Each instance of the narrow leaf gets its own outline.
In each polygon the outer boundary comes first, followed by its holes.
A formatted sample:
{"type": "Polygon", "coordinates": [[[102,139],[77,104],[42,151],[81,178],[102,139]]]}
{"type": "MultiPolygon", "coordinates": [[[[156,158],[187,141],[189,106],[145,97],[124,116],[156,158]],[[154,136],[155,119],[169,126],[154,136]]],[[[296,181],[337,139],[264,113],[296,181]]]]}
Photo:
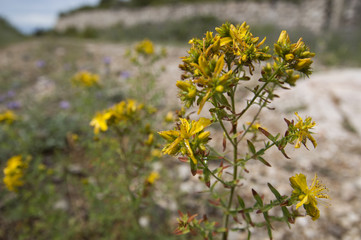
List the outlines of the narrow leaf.
{"type": "Polygon", "coordinates": [[[272,141],[274,141],[274,137],[271,135],[273,134],[271,134],[267,131],[261,127],[260,127],[257,129],[261,131],[261,133],[262,133],[269,139],[272,141]]]}
{"type": "Polygon", "coordinates": [[[258,156],[257,159],[264,164],[269,167],[271,167],[271,166],[265,159],[260,156],[258,156]]]}
{"type": "Polygon", "coordinates": [[[270,189],[277,199],[277,200],[281,201],[281,196],[279,192],[269,183],[267,184],[270,189]]]}
{"type": "Polygon", "coordinates": [[[226,144],[227,140],[226,142],[226,137],[224,133],[223,138],[223,153],[226,149],[226,144]]]}
{"type": "Polygon", "coordinates": [[[251,153],[255,154],[256,152],[255,148],[252,142],[248,140],[247,141],[248,147],[251,153]]]}
{"type": "Polygon", "coordinates": [[[263,206],[263,202],[262,199],[258,193],[253,189],[252,188],[252,193],[255,199],[260,206],[263,206]]]}
{"type": "Polygon", "coordinates": [[[238,202],[242,209],[244,209],[245,208],[245,204],[243,199],[238,195],[237,196],[238,202]]]}

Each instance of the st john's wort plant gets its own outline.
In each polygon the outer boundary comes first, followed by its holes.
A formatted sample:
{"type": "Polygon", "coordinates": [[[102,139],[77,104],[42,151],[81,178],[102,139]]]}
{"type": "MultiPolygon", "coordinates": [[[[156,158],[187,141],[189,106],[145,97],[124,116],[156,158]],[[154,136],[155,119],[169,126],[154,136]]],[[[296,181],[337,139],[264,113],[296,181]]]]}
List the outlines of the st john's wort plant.
{"type": "Polygon", "coordinates": [[[241,26],[228,23],[216,28],[217,33],[207,32],[203,39],[194,38],[188,42],[191,46],[180,67],[183,72],[180,79],[176,84],[179,90],[179,97],[186,108],[197,106],[199,115],[207,102],[210,106],[209,117],[201,117],[197,120],[189,120],[189,115],[179,118],[174,129],[158,132],[167,142],[163,149],[164,154],[179,156],[180,160],[188,162],[192,175],[199,174],[201,179],[209,189],[211,200],[222,214],[224,221],[220,224],[210,221],[206,216],[199,219],[196,215],[180,213],[176,234],[199,233],[206,239],[212,239],[218,233],[222,235],[222,239],[228,239],[229,231],[239,231],[248,233],[248,240],[251,236],[251,228],[266,228],[272,240],[272,221],[284,222],[290,226],[301,214],[298,210],[302,205],[312,220],[318,219],[320,215],[317,205],[319,198],[328,198],[325,187],[315,175],[312,184],[308,187],[305,175],[301,173],[289,178],[293,190],[289,196],[280,194],[276,188],[268,182],[268,187],[276,198],[267,203],[254,188],[247,190],[240,187],[240,180],[246,179],[244,174],[248,173],[246,166],[249,161],[258,161],[266,167],[272,167],[265,157],[266,150],[277,148],[285,158],[289,158],[284,149],[289,144],[294,144],[295,148],[299,148],[310,140],[313,146],[318,146],[312,135],[315,124],[310,116],[303,120],[296,112],[296,120],[285,120],[287,127],[285,134],[272,134],[258,123],[261,111],[269,106],[276,96],[275,89],[294,87],[301,75],[307,76],[311,74],[312,59],[315,55],[305,44],[301,38],[293,44],[286,31],[282,31],[277,42],[275,43],[273,53],[265,43],[266,38],[261,40],[250,32],[250,27],[244,22],[241,26]],[[211,125],[219,125],[223,132],[223,153],[209,146],[211,139],[211,133],[205,129],[211,125]],[[243,105],[237,101],[239,92],[237,89],[243,87],[246,81],[254,81],[254,88],[248,88],[252,95],[251,99],[245,99],[243,105]],[[247,206],[245,202],[246,191],[253,194],[254,204],[247,206]],[[282,216],[273,216],[269,211],[274,208],[281,208],[282,216]],[[262,146],[254,135],[258,133],[264,137],[262,146]],[[254,213],[263,216],[263,221],[254,221],[254,213]],[[242,144],[248,147],[248,152],[240,151],[242,144]],[[258,70],[262,76],[257,79],[254,74],[258,70]],[[258,109],[254,114],[249,111],[251,107],[258,109]],[[245,117],[251,117],[252,121],[247,123],[245,117]],[[222,192],[215,185],[223,186],[222,192]],[[220,165],[216,168],[212,167],[215,163],[220,165]]]}

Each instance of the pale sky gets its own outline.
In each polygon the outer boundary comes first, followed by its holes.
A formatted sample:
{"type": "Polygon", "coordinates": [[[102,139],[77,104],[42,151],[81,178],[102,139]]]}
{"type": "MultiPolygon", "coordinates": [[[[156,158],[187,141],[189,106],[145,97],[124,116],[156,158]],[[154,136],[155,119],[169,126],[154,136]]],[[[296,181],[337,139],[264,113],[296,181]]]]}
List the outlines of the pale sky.
{"type": "Polygon", "coordinates": [[[0,16],[5,17],[12,25],[16,27],[21,31],[25,33],[30,33],[38,28],[49,28],[53,27],[56,21],[57,17],[60,12],[84,5],[93,5],[97,4],[100,0],[0,0],[0,16]]]}

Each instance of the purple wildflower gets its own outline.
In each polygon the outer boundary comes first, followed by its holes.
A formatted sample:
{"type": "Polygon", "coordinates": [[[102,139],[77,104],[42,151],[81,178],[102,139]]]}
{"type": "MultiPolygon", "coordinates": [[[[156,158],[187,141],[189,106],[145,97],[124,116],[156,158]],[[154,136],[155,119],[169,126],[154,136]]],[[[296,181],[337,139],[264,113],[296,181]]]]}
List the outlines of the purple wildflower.
{"type": "Polygon", "coordinates": [[[63,109],[68,109],[70,107],[70,103],[67,101],[63,101],[65,100],[61,101],[59,104],[59,107],[63,109]]]}
{"type": "Polygon", "coordinates": [[[7,93],[7,97],[11,98],[15,96],[15,92],[13,90],[9,90],[7,93]]]}
{"type": "Polygon", "coordinates": [[[124,79],[128,79],[130,77],[130,73],[127,71],[122,71],[120,75],[120,77],[124,79]]]}
{"type": "Polygon", "coordinates": [[[21,103],[18,101],[12,101],[7,103],[7,107],[8,109],[12,109],[12,110],[21,108],[21,103]]]}
{"type": "Polygon", "coordinates": [[[103,58],[103,61],[105,65],[109,65],[111,62],[111,58],[107,56],[103,58]]]}
{"type": "Polygon", "coordinates": [[[39,60],[36,62],[36,66],[39,68],[43,68],[45,65],[45,61],[41,60],[39,60]]]}

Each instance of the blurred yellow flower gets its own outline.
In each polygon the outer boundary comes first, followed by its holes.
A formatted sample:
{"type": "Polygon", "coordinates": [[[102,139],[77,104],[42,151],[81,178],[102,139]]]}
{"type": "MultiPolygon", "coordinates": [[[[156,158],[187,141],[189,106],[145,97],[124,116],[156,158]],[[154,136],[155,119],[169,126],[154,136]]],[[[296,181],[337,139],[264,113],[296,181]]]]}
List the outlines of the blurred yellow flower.
{"type": "Polygon", "coordinates": [[[151,132],[148,136],[148,138],[145,142],[146,145],[152,145],[154,141],[154,134],[152,133],[151,132]]]}
{"type": "Polygon", "coordinates": [[[258,128],[261,127],[266,130],[268,129],[266,128],[261,126],[261,124],[257,122],[251,125],[252,124],[250,123],[252,122],[246,122],[246,123],[248,126],[249,124],[250,126],[251,124],[250,129],[248,129],[252,132],[258,131],[258,128]]]}
{"type": "Polygon", "coordinates": [[[9,159],[8,159],[6,168],[3,170],[4,174],[4,180],[3,178],[4,183],[8,189],[10,191],[17,192],[19,187],[23,186],[24,184],[23,178],[24,174],[24,170],[28,168],[28,163],[27,163],[30,159],[29,157],[27,161],[23,161],[21,155],[16,155],[18,156],[14,156],[9,159]]]}
{"type": "Polygon", "coordinates": [[[85,71],[80,71],[73,76],[71,80],[75,85],[89,87],[100,84],[99,83],[99,75],[90,73],[91,72],[85,71]]]}
{"type": "Polygon", "coordinates": [[[166,123],[167,122],[173,122],[174,121],[174,117],[173,112],[169,111],[166,115],[164,119],[166,123]]]}
{"type": "Polygon", "coordinates": [[[318,179],[316,173],[314,178],[310,187],[307,186],[306,175],[302,174],[297,174],[289,179],[292,187],[294,189],[291,197],[296,200],[300,201],[296,206],[296,210],[303,205],[308,215],[312,217],[312,220],[317,220],[320,215],[319,210],[317,207],[317,198],[322,198],[329,199],[328,195],[323,192],[328,191],[328,189],[323,185],[322,185],[318,179]]]}
{"type": "Polygon", "coordinates": [[[127,100],[119,102],[119,103],[101,112],[98,112],[92,120],[89,125],[94,127],[94,133],[97,134],[101,131],[107,131],[109,125],[112,125],[120,123],[124,124],[128,122],[131,122],[138,119],[140,112],[145,106],[144,104],[138,104],[135,100],[131,99],[127,99],[127,100]]]}
{"type": "Polygon", "coordinates": [[[108,111],[104,111],[106,112],[101,112],[97,113],[95,117],[91,120],[90,125],[94,127],[94,133],[97,134],[98,134],[100,130],[103,131],[107,131],[108,128],[107,121],[109,119],[112,117],[112,113],[108,111]]]}
{"type": "Polygon", "coordinates": [[[7,124],[12,124],[16,119],[17,121],[17,116],[14,112],[10,110],[6,110],[5,112],[1,113],[0,114],[0,123],[3,122],[5,122],[7,124]]]}
{"type": "Polygon", "coordinates": [[[155,181],[159,179],[160,176],[158,172],[153,172],[155,171],[151,172],[149,176],[147,177],[146,182],[150,184],[154,184],[155,181]]]}
{"type": "Polygon", "coordinates": [[[153,44],[150,40],[146,39],[142,41],[137,44],[135,48],[138,53],[146,55],[152,55],[154,52],[154,48],[153,44]]]}
{"type": "Polygon", "coordinates": [[[154,157],[158,157],[158,158],[162,157],[162,152],[161,151],[157,149],[153,149],[151,153],[152,156],[154,157]]]}

